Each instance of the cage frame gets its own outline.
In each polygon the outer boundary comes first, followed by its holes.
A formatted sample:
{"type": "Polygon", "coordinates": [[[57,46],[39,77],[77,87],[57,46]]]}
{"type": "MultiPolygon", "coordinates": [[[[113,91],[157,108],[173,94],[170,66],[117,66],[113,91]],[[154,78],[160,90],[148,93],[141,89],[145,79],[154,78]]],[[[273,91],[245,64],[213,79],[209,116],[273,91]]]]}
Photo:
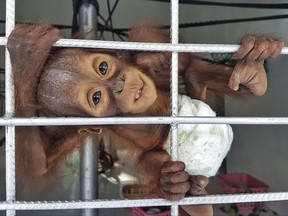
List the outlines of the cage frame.
{"type": "MultiPolygon", "coordinates": [[[[110,117],[106,118],[14,118],[14,90],[12,70],[9,53],[6,47],[5,52],[5,103],[6,111],[4,116],[0,118],[0,126],[5,126],[6,145],[6,201],[0,201],[0,210],[6,210],[6,215],[12,216],[15,215],[17,210],[85,209],[116,208],[130,207],[163,206],[171,206],[171,216],[177,216],[179,205],[220,204],[229,203],[273,201],[279,201],[288,200],[288,192],[274,192],[251,194],[215,195],[211,195],[192,197],[187,197],[177,202],[173,202],[160,198],[147,199],[127,200],[123,199],[115,200],[100,199],[88,201],[43,201],[29,202],[16,200],[15,163],[15,127],[20,126],[55,125],[78,125],[131,124],[171,124],[171,152],[173,160],[177,160],[177,124],[196,124],[200,123],[205,124],[223,124],[270,125],[288,125],[288,117],[260,118],[236,117],[238,118],[226,117],[177,117],[178,77],[178,52],[202,53],[221,52],[235,52],[239,47],[239,45],[207,44],[179,44],[178,38],[179,12],[179,4],[178,0],[171,0],[170,6],[171,10],[171,43],[147,43],[129,42],[99,41],[68,39],[61,39],[55,43],[55,46],[66,47],[101,48],[134,50],[153,51],[164,51],[172,53],[171,70],[171,103],[172,113],[170,117],[120,118],[114,118],[110,117]]],[[[15,26],[15,0],[6,0],[6,32],[5,37],[0,37],[0,46],[6,46],[9,35],[15,26]]],[[[286,47],[282,50],[282,54],[288,54],[288,48],[286,47]]]]}

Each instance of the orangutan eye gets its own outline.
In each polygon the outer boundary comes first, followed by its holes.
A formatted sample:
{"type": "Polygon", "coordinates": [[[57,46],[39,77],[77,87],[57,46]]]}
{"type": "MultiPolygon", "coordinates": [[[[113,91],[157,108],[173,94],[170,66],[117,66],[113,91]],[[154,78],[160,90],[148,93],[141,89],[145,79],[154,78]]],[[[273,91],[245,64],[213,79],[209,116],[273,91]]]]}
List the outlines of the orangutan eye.
{"type": "Polygon", "coordinates": [[[99,68],[98,68],[100,73],[103,75],[105,75],[107,73],[108,69],[108,63],[104,61],[99,64],[99,68]]]}
{"type": "Polygon", "coordinates": [[[94,104],[95,105],[96,105],[100,102],[101,98],[101,93],[102,92],[99,91],[95,92],[92,96],[92,100],[94,104]]]}

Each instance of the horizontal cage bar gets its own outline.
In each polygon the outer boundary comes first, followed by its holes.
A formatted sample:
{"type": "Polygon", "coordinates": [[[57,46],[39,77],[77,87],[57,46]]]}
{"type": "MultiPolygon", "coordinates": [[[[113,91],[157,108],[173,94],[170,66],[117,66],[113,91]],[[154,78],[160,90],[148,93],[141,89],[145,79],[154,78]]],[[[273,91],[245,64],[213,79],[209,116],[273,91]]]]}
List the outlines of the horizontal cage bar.
{"type": "Polygon", "coordinates": [[[276,192],[272,193],[261,193],[245,194],[223,195],[212,195],[202,196],[188,197],[181,200],[177,202],[169,201],[165,199],[158,198],[146,199],[125,200],[121,199],[117,200],[105,200],[77,201],[47,201],[27,202],[23,201],[7,202],[0,202],[0,210],[7,210],[11,209],[20,210],[47,210],[51,209],[55,210],[66,209],[81,209],[104,208],[123,208],[129,207],[164,206],[170,206],[177,203],[177,205],[188,205],[211,204],[218,204],[235,203],[252,202],[275,201],[280,201],[288,199],[288,192],[276,192]]]}
{"type": "MultiPolygon", "coordinates": [[[[114,49],[121,50],[119,49],[132,50],[154,51],[177,52],[184,52],[201,53],[205,52],[206,53],[231,53],[237,51],[240,45],[234,45],[212,44],[189,44],[185,43],[181,44],[159,43],[122,42],[112,41],[90,40],[68,39],[61,39],[56,42],[55,46],[64,47],[72,47],[93,48],[110,49],[114,49]]],[[[8,39],[4,37],[0,37],[0,45],[6,45],[8,39]]],[[[288,47],[283,47],[281,54],[288,54],[288,47]]]]}
{"type": "Polygon", "coordinates": [[[228,124],[251,125],[288,125],[288,117],[116,117],[94,118],[74,118],[69,117],[65,118],[43,118],[45,117],[37,118],[7,118],[3,117],[5,118],[0,118],[0,126],[42,126],[47,125],[53,126],[76,125],[104,125],[127,124],[228,124]]]}

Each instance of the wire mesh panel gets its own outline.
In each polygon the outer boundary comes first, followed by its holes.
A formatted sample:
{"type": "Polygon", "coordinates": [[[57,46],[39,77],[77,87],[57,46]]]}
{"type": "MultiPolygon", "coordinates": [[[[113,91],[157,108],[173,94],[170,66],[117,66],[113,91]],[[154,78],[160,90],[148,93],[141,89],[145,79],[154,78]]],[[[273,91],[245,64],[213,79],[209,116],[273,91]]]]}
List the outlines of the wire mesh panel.
{"type": "MultiPolygon", "coordinates": [[[[211,195],[185,198],[178,202],[171,202],[164,199],[115,200],[74,201],[28,202],[15,201],[15,127],[20,126],[59,125],[102,125],[125,124],[171,124],[171,152],[173,160],[177,160],[177,124],[260,124],[288,125],[288,118],[231,118],[187,117],[177,117],[178,77],[178,52],[195,52],[199,53],[204,52],[234,52],[240,47],[237,45],[226,45],[216,44],[212,45],[204,44],[178,44],[178,1],[171,0],[171,43],[146,43],[103,41],[80,40],[72,39],[60,39],[54,46],[67,47],[98,48],[153,51],[165,51],[172,52],[171,77],[171,106],[172,110],[171,117],[115,118],[96,118],[98,119],[85,118],[14,118],[14,94],[12,77],[12,70],[8,51],[6,51],[6,76],[5,85],[6,113],[4,117],[0,119],[0,126],[6,126],[6,201],[0,203],[0,210],[6,210],[8,215],[15,215],[17,210],[39,210],[72,209],[111,208],[158,206],[172,206],[171,216],[178,216],[178,205],[215,204],[245,202],[270,201],[288,200],[288,193],[283,192],[275,193],[242,194],[230,195],[211,195]]],[[[9,35],[13,29],[15,24],[15,0],[6,0],[6,36],[0,39],[0,45],[5,46],[9,35]]],[[[288,48],[284,48],[281,54],[288,54],[288,48]]]]}

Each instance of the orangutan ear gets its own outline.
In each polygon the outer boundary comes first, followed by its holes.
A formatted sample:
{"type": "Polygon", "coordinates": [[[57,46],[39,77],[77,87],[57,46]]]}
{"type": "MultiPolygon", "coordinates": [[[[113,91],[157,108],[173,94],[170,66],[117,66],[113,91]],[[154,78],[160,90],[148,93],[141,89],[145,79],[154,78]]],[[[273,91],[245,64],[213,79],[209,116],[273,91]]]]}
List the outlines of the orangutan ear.
{"type": "Polygon", "coordinates": [[[82,128],[78,130],[78,133],[81,134],[88,134],[86,133],[91,134],[101,134],[102,132],[102,128],[100,127],[95,127],[91,128],[82,128]]]}

